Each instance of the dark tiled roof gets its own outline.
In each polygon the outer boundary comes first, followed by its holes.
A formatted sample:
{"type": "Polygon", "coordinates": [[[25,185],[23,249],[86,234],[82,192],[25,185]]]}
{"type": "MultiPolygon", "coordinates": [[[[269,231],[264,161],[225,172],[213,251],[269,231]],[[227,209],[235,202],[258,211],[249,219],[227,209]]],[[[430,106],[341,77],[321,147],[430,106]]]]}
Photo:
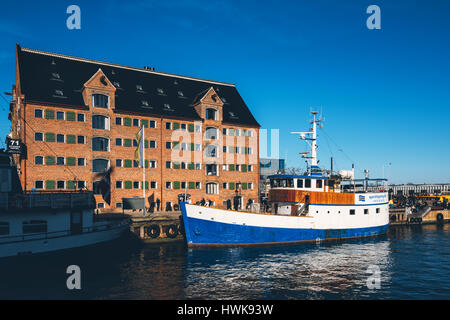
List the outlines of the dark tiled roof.
{"type": "Polygon", "coordinates": [[[21,86],[21,90],[27,101],[78,106],[84,106],[81,90],[83,86],[100,68],[116,88],[116,110],[186,118],[191,119],[200,119],[192,105],[195,99],[201,93],[213,87],[224,102],[223,111],[223,122],[226,123],[259,126],[234,85],[221,82],[212,81],[170,74],[91,60],[44,52],[30,49],[19,48],[18,53],[21,86]],[[141,90],[136,86],[142,86],[141,90]]]}

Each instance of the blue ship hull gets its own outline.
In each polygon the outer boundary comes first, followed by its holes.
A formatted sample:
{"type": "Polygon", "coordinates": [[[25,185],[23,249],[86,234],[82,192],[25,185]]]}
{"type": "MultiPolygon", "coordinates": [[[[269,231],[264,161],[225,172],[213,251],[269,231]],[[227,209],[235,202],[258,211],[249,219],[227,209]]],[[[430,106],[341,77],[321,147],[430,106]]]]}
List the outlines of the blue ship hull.
{"type": "Polygon", "coordinates": [[[323,241],[376,236],[385,233],[388,227],[388,224],[380,226],[363,228],[339,229],[302,229],[262,227],[224,223],[219,222],[188,217],[184,203],[182,203],[181,208],[185,232],[185,236],[188,246],[203,246],[212,245],[216,246],[227,245],[231,246],[236,245],[260,245],[293,243],[323,241]]]}

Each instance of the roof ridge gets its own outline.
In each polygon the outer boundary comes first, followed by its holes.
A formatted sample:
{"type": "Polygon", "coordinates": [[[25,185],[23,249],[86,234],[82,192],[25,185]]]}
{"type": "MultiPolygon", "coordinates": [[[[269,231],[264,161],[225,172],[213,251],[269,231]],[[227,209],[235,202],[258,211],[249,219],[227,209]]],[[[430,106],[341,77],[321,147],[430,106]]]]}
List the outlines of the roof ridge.
{"type": "Polygon", "coordinates": [[[174,74],[164,72],[147,70],[141,68],[112,63],[96,60],[86,58],[82,58],[68,55],[49,52],[38,50],[36,49],[24,48],[20,48],[21,51],[50,56],[66,59],[91,63],[99,64],[107,66],[114,67],[131,70],[138,71],[146,73],[155,74],[166,76],[174,77],[202,82],[207,82],[207,83],[223,85],[235,87],[235,84],[205,79],[193,77],[174,74]]]}

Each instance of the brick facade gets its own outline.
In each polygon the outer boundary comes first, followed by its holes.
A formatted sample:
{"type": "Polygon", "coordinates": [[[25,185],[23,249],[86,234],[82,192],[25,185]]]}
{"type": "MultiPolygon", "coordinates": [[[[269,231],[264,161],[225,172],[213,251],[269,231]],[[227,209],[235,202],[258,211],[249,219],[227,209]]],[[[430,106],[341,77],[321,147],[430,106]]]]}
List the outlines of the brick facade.
{"type": "Polygon", "coordinates": [[[202,120],[189,119],[175,114],[169,116],[119,110],[115,106],[116,88],[100,68],[90,79],[80,86],[85,106],[78,107],[64,104],[47,104],[28,101],[20,91],[20,81],[17,77],[13,98],[13,108],[11,117],[13,137],[21,139],[27,145],[27,159],[20,162],[19,173],[24,190],[29,191],[34,188],[45,190],[64,190],[82,187],[93,190],[95,181],[101,180],[93,170],[104,158],[113,169],[111,176],[111,203],[107,205],[100,194],[95,196],[100,207],[116,209],[121,207],[122,197],[143,196],[142,168],[136,167],[134,156],[136,148],[136,133],[144,126],[146,169],[146,207],[159,199],[163,211],[169,201],[172,206],[178,202],[178,195],[187,189],[193,203],[203,199],[214,201],[215,207],[224,208],[226,200],[231,200],[238,189],[244,206],[249,199],[259,203],[259,134],[258,127],[223,122],[223,102],[212,86],[192,104],[202,120]],[[108,107],[95,107],[93,97],[96,93],[108,97],[108,107]],[[107,139],[108,145],[104,146],[99,138],[107,139]],[[105,147],[105,151],[92,150],[105,147]],[[104,129],[92,128],[104,125],[104,129]]]}

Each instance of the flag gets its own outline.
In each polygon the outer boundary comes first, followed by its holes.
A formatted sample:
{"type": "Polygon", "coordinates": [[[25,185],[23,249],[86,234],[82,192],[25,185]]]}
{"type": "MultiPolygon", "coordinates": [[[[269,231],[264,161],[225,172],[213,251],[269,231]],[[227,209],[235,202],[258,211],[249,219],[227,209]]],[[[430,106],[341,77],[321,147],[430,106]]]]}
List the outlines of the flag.
{"type": "Polygon", "coordinates": [[[138,143],[138,146],[135,151],[135,160],[138,161],[140,167],[144,167],[144,127],[142,127],[136,135],[136,139],[138,143]]]}
{"type": "Polygon", "coordinates": [[[104,171],[105,172],[98,173],[93,177],[96,178],[101,178],[101,180],[99,184],[99,190],[102,195],[104,201],[109,205],[110,205],[111,197],[111,174],[114,170],[115,169],[111,166],[108,170],[104,171]]]}

